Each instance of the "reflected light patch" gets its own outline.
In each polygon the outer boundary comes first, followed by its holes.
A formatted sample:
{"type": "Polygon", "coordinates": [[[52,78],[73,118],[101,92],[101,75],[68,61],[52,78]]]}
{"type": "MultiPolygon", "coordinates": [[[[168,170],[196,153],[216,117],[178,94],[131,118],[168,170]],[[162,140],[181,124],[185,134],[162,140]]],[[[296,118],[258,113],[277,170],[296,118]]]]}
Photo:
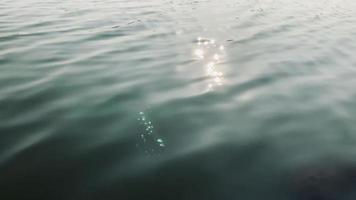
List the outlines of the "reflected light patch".
{"type": "Polygon", "coordinates": [[[194,57],[195,57],[203,62],[202,64],[205,69],[206,73],[206,74],[210,79],[210,80],[207,86],[207,90],[209,91],[213,90],[216,86],[221,86],[223,83],[224,75],[220,68],[221,68],[220,63],[222,62],[225,55],[224,49],[225,49],[223,45],[218,45],[216,40],[214,39],[205,38],[201,37],[198,37],[196,41],[197,48],[194,49],[194,57]]]}
{"type": "Polygon", "coordinates": [[[143,112],[139,112],[139,116],[138,119],[140,125],[141,125],[140,142],[140,146],[143,147],[144,151],[147,155],[159,154],[166,145],[165,144],[163,139],[156,133],[155,134],[154,127],[152,121],[148,119],[146,114],[143,112]]]}
{"type": "Polygon", "coordinates": [[[203,59],[204,57],[204,51],[201,49],[197,49],[194,51],[194,55],[199,59],[203,59]]]}

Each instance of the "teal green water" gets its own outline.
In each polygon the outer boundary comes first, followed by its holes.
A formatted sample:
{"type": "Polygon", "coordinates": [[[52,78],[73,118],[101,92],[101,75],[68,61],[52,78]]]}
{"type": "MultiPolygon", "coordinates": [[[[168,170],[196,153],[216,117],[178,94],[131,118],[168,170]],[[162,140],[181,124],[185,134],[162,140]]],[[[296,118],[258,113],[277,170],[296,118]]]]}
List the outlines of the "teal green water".
{"type": "Polygon", "coordinates": [[[296,0],[151,0],[144,1],[130,0],[62,0],[31,0],[25,1],[1,0],[0,8],[0,199],[103,200],[166,199],[189,200],[261,200],[354,200],[356,196],[356,57],[356,0],[328,0],[318,1],[296,0]]]}

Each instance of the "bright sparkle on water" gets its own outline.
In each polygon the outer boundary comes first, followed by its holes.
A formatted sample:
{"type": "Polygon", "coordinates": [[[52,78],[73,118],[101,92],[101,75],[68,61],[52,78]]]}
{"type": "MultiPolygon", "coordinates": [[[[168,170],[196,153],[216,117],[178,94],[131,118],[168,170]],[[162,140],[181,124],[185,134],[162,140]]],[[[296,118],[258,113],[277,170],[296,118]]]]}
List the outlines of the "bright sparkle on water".
{"type": "Polygon", "coordinates": [[[144,112],[139,112],[139,116],[138,120],[143,127],[143,131],[141,132],[140,137],[146,153],[148,154],[152,154],[153,152],[157,151],[157,147],[161,148],[165,147],[165,144],[162,138],[161,138],[155,133],[153,123],[149,120],[147,118],[144,112]]]}
{"type": "Polygon", "coordinates": [[[215,86],[221,86],[223,83],[223,73],[220,68],[222,67],[218,64],[220,64],[224,55],[224,49],[225,49],[223,45],[219,45],[215,44],[217,43],[215,39],[204,38],[202,37],[198,37],[196,41],[197,47],[194,51],[194,56],[197,60],[201,60],[203,62],[203,66],[205,67],[206,74],[210,79],[211,80],[208,84],[207,89],[209,91],[213,90],[215,86]]]}
{"type": "Polygon", "coordinates": [[[204,58],[204,51],[201,49],[196,49],[194,53],[197,57],[197,58],[202,59],[204,58]]]}

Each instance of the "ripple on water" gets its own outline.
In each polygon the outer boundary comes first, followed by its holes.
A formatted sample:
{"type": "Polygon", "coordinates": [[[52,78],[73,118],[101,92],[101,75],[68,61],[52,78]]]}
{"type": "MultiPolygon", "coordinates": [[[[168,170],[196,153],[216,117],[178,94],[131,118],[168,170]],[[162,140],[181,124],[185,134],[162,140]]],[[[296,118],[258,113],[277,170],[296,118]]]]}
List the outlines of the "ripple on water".
{"type": "Polygon", "coordinates": [[[2,0],[0,4],[0,186],[0,199],[243,199],[247,200],[264,199],[288,200],[296,197],[308,200],[315,198],[354,199],[355,153],[355,63],[355,37],[356,3],[352,0],[307,1],[303,0],[237,0],[172,1],[168,0],[136,1],[119,0],[89,1],[18,1],[2,0]]]}

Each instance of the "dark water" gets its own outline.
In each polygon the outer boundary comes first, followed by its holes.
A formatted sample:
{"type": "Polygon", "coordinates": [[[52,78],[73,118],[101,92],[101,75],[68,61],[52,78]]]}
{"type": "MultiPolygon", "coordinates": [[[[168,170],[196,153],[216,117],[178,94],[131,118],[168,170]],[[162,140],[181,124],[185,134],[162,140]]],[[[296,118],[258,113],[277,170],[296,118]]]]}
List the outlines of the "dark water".
{"type": "Polygon", "coordinates": [[[213,200],[352,200],[356,198],[356,0],[148,0],[144,1],[132,0],[43,0],[1,0],[0,8],[0,199],[116,200],[150,199],[213,200]]]}

